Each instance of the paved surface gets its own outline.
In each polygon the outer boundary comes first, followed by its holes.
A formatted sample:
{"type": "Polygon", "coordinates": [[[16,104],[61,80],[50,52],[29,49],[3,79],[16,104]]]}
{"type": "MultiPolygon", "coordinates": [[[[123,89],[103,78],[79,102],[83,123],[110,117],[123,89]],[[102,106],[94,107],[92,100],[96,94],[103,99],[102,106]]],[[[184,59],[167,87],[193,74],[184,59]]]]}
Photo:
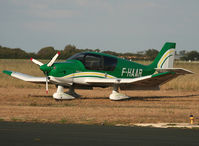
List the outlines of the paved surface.
{"type": "Polygon", "coordinates": [[[43,145],[41,146],[50,145],[59,145],[57,146],[66,145],[70,146],[77,145],[84,145],[88,146],[107,145],[111,146],[112,145],[116,146],[119,145],[156,145],[160,146],[165,145],[178,145],[182,146],[185,145],[189,146],[193,145],[198,146],[199,144],[199,130],[181,129],[172,129],[174,128],[166,129],[155,128],[127,127],[100,126],[92,125],[93,126],[84,125],[51,124],[31,123],[24,123],[4,122],[0,122],[0,146],[11,145],[13,146],[16,145],[20,146],[25,145],[43,145]]]}

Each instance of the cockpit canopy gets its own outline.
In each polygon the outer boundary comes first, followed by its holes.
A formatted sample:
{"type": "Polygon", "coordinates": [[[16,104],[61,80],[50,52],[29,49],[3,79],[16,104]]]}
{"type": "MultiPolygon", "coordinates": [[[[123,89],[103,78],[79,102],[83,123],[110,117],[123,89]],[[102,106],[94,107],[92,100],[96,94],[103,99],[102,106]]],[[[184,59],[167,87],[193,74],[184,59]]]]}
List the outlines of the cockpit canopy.
{"type": "Polygon", "coordinates": [[[79,53],[74,55],[67,59],[68,60],[77,60],[81,61],[84,65],[86,69],[91,70],[98,70],[109,71],[113,71],[115,68],[117,64],[117,58],[112,56],[107,56],[103,54],[99,53],[101,54],[89,52],[85,52],[83,53],[79,53]]]}

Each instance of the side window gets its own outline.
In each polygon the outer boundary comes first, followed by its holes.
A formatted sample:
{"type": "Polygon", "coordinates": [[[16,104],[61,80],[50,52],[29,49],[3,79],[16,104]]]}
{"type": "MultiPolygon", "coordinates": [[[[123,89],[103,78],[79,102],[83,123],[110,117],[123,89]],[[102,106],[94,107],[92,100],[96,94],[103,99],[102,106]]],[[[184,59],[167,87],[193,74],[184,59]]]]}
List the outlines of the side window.
{"type": "Polygon", "coordinates": [[[87,54],[85,57],[84,64],[86,69],[93,70],[103,70],[102,57],[102,56],[95,54],[87,54]]]}
{"type": "Polygon", "coordinates": [[[113,57],[104,56],[104,71],[113,71],[115,68],[117,64],[117,59],[113,57]]]}
{"type": "Polygon", "coordinates": [[[77,54],[67,59],[68,60],[73,59],[81,61],[84,65],[86,69],[91,70],[97,70],[112,71],[114,70],[117,64],[117,58],[112,57],[108,56],[102,56],[97,54],[85,53],[80,53],[78,54],[77,54]]]}

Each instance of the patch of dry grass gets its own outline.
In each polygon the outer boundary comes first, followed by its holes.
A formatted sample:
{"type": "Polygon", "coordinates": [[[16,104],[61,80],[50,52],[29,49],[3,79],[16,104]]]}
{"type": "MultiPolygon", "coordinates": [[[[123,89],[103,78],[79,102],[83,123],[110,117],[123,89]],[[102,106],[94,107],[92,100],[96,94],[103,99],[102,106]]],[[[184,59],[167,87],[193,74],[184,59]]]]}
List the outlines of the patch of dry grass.
{"type": "MultiPolygon", "coordinates": [[[[22,121],[45,122],[71,123],[92,124],[105,124],[110,125],[121,124],[144,123],[151,123],[166,122],[170,123],[183,122],[189,122],[189,115],[192,114],[195,116],[199,116],[199,92],[158,91],[143,91],[126,91],[126,94],[132,97],[130,100],[116,102],[108,100],[108,96],[111,91],[107,89],[101,90],[97,88],[93,91],[77,90],[78,93],[82,95],[81,99],[77,99],[73,100],[58,102],[51,98],[50,96],[46,95],[42,89],[28,89],[30,88],[23,89],[9,88],[11,89],[4,88],[0,88],[0,118],[4,120],[13,121],[22,121]]],[[[51,89],[50,94],[54,92],[51,89]]],[[[195,122],[199,123],[197,120],[195,122]]]]}

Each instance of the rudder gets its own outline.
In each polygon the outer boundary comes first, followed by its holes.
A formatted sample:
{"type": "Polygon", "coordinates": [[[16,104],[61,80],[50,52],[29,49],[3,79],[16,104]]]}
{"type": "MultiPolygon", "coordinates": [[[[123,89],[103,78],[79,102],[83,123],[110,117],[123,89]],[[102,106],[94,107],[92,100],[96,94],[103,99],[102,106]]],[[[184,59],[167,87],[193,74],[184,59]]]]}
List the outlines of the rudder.
{"type": "Polygon", "coordinates": [[[173,64],[174,60],[175,52],[176,43],[168,42],[166,42],[161,50],[155,59],[152,64],[148,65],[151,67],[154,68],[173,68],[173,64]]]}

